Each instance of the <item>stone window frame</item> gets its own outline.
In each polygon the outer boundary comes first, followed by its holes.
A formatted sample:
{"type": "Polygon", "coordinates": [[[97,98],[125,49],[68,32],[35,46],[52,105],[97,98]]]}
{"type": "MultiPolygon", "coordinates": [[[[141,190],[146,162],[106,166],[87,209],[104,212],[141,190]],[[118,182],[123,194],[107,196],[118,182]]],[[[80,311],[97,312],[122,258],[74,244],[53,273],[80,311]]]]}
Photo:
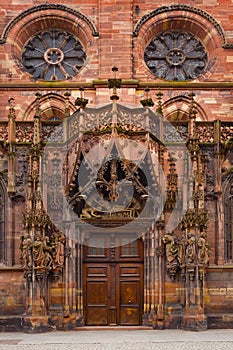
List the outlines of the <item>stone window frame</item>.
{"type": "MultiPolygon", "coordinates": [[[[162,107],[164,118],[170,122],[179,121],[183,121],[188,122],[188,118],[190,107],[190,99],[188,95],[188,93],[184,94],[181,93],[180,95],[172,97],[163,102],[162,107]],[[179,113],[181,117],[180,120],[173,118],[179,113]]],[[[194,101],[194,106],[197,113],[196,117],[196,121],[208,121],[208,110],[207,112],[206,107],[205,105],[205,109],[196,101],[194,101]]]]}
{"type": "Polygon", "coordinates": [[[221,27],[213,17],[206,12],[192,6],[186,5],[180,5],[178,4],[159,7],[141,17],[135,25],[133,32],[133,46],[134,68],[134,78],[139,79],[145,76],[149,82],[161,79],[156,77],[149,69],[144,59],[144,53],[146,48],[156,35],[158,35],[168,31],[184,31],[192,34],[203,43],[208,56],[208,60],[204,74],[192,80],[195,81],[202,81],[209,78],[222,67],[224,60],[223,56],[219,55],[219,50],[229,48],[229,44],[226,39],[223,31],[221,27]]]}
{"type": "Polygon", "coordinates": [[[156,35],[145,49],[144,54],[144,59],[146,64],[155,77],[168,81],[170,80],[175,81],[184,81],[193,80],[204,74],[208,65],[208,55],[204,45],[194,34],[183,30],[169,30],[156,35]]]}
{"type": "Polygon", "coordinates": [[[42,4],[31,7],[20,13],[8,23],[0,37],[0,45],[5,45],[5,51],[9,53],[9,60],[15,63],[13,73],[22,79],[27,80],[33,80],[33,77],[29,73],[25,71],[22,61],[22,55],[23,49],[28,40],[34,35],[39,32],[48,29],[58,29],[66,31],[77,37],[83,47],[87,57],[86,61],[78,73],[78,74],[73,77],[75,80],[80,79],[84,76],[92,76],[97,69],[90,66],[91,60],[96,60],[98,56],[98,41],[99,33],[93,21],[86,15],[74,9],[62,4],[42,4]]]}
{"type": "Polygon", "coordinates": [[[22,63],[26,71],[35,79],[46,81],[55,80],[67,80],[77,75],[84,65],[86,61],[86,54],[83,46],[79,39],[73,34],[59,28],[48,28],[33,35],[25,45],[22,54],[22,63]]]}

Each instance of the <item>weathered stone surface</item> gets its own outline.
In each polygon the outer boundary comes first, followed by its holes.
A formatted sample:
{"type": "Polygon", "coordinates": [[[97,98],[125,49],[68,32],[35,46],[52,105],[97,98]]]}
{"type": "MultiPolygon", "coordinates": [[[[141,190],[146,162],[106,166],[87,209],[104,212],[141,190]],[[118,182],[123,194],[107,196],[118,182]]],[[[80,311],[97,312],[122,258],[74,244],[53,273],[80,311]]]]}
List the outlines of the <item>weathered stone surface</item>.
{"type": "MultiPolygon", "coordinates": [[[[54,225],[43,206],[52,207],[51,214],[56,222],[63,217],[63,203],[68,199],[58,195],[57,187],[65,178],[63,169],[75,185],[76,172],[84,154],[89,151],[100,134],[104,143],[117,131],[111,128],[112,109],[111,100],[120,102],[118,117],[124,125],[120,138],[126,143],[135,138],[137,144],[151,143],[151,151],[161,162],[161,171],[166,177],[165,213],[153,227],[142,233],[144,248],[144,292],[141,296],[142,315],[140,322],[155,329],[182,328],[189,330],[202,330],[206,328],[232,328],[233,299],[232,230],[228,208],[232,208],[232,191],[233,83],[233,48],[232,35],[233,3],[229,0],[201,0],[197,3],[177,4],[146,0],[88,1],[74,0],[65,4],[42,3],[38,1],[25,0],[21,1],[4,1],[0,10],[0,252],[0,331],[46,332],[54,329],[71,330],[84,325],[83,309],[86,305],[83,298],[84,291],[82,251],[82,239],[75,241],[79,233],[73,232],[69,240],[54,225]],[[43,82],[43,71],[39,80],[26,72],[21,63],[23,49],[36,34],[47,29],[58,29],[77,37],[84,47],[86,59],[69,80],[43,82]],[[201,51],[195,48],[198,58],[204,51],[208,62],[201,75],[195,74],[196,79],[177,83],[161,80],[164,74],[153,74],[144,61],[144,50],[155,36],[170,31],[190,33],[201,41],[201,51]],[[46,188],[48,195],[43,203],[40,192],[41,170],[41,152],[44,144],[56,141],[51,157],[46,160],[53,165],[42,175],[50,179],[46,188]],[[64,151],[60,143],[64,140],[88,129],[91,123],[94,131],[79,150],[77,144],[72,146],[67,162],[58,158],[64,151]],[[175,144],[171,154],[151,139],[152,130],[145,136],[137,136],[147,128],[154,130],[153,140],[165,141],[168,145],[175,144]],[[173,210],[180,221],[172,234],[166,226],[173,210]],[[184,174],[178,179],[177,171],[190,168],[192,160],[193,176],[189,178],[184,174]],[[191,162],[180,150],[180,143],[187,141],[191,162]],[[133,109],[139,109],[141,103],[149,109],[149,116],[133,109]],[[177,198],[181,199],[182,213],[175,206],[177,198]],[[175,130],[167,123],[162,124],[161,120],[174,122],[175,130]],[[154,117],[157,111],[160,115],[157,121],[154,117]],[[184,187],[178,192],[179,182],[184,187]],[[85,111],[80,115],[79,107],[85,111]],[[114,65],[119,69],[112,72],[114,65]]],[[[180,47],[169,51],[163,46],[163,66],[181,70],[177,57],[186,58],[180,47]]],[[[48,51],[46,58],[53,67],[63,62],[61,50],[48,51]]],[[[108,261],[109,267],[115,263],[113,250],[108,261]]],[[[85,215],[93,217],[87,206],[85,215]]],[[[111,225],[109,216],[104,225],[111,225]]],[[[32,56],[35,48],[29,48],[32,56]]],[[[132,213],[132,207],[125,214],[132,213]]]]}

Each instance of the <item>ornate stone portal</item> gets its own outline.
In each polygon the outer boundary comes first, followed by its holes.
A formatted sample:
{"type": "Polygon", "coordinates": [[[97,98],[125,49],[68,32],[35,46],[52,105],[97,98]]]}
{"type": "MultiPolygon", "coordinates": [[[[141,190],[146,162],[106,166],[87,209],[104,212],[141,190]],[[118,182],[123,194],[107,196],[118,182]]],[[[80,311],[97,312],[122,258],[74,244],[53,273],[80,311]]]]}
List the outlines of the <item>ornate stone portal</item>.
{"type": "MultiPolygon", "coordinates": [[[[106,237],[121,234],[126,237],[128,233],[141,237],[144,247],[144,303],[141,323],[158,328],[182,326],[186,329],[203,329],[207,327],[204,306],[205,271],[209,261],[209,247],[206,233],[208,214],[204,207],[205,167],[196,130],[196,122],[193,95],[190,96],[190,106],[188,128],[188,137],[180,135],[178,144],[176,132],[170,134],[175,136],[176,143],[165,142],[168,122],[163,120],[161,105],[161,96],[159,92],[157,114],[148,107],[153,106],[151,98],[142,101],[143,108],[130,109],[117,103],[116,88],[112,96],[112,104],[96,109],[83,108],[88,103],[82,96],[76,100],[81,109],[69,117],[68,94],[67,101],[66,117],[61,127],[63,139],[55,129],[56,137],[51,134],[48,139],[54,142],[43,143],[40,113],[40,95],[37,96],[37,110],[35,114],[33,139],[28,158],[26,210],[23,217],[24,232],[20,244],[22,263],[25,273],[27,293],[26,308],[27,315],[24,319],[24,329],[38,330],[55,326],[59,329],[73,329],[86,323],[83,317],[82,245],[86,244],[91,234],[106,231],[106,237]],[[176,303],[170,303],[169,299],[171,283],[177,288],[176,303]],[[173,304],[173,312],[168,311],[173,304]],[[182,199],[185,195],[187,202],[182,199]]],[[[12,134],[15,130],[14,109],[12,105],[10,112],[12,134]]],[[[15,191],[13,175],[8,184],[11,191],[15,191]]],[[[117,87],[112,79],[110,83],[112,87],[117,87]]]]}

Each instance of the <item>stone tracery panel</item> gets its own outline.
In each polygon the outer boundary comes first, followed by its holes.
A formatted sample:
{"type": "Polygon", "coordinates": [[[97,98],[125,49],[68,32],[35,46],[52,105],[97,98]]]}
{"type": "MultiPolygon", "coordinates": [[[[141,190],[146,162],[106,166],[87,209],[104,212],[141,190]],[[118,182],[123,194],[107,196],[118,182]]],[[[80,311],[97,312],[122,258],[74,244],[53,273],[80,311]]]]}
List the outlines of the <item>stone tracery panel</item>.
{"type": "Polygon", "coordinates": [[[175,31],[169,31],[156,35],[147,47],[144,54],[145,61],[149,69],[154,73],[156,77],[168,80],[174,80],[183,81],[193,79],[203,73],[207,64],[207,54],[201,41],[192,34],[187,32],[175,31]]]}
{"type": "MultiPolygon", "coordinates": [[[[175,5],[162,6],[155,9],[155,10],[145,14],[136,24],[133,34],[134,38],[134,51],[135,73],[135,77],[141,77],[146,75],[152,79],[154,79],[154,73],[150,70],[149,70],[144,58],[144,53],[146,48],[156,35],[160,35],[166,31],[176,32],[180,31],[189,33],[194,35],[196,39],[203,43],[207,54],[208,54],[208,61],[205,61],[204,67],[197,67],[202,69],[202,73],[189,74],[190,70],[188,66],[188,75],[190,75],[194,78],[186,78],[186,80],[199,78],[200,79],[204,79],[214,73],[214,72],[222,62],[216,60],[217,52],[218,48],[228,48],[232,46],[227,41],[223,30],[216,20],[208,13],[198,8],[192,6],[181,4],[173,4],[175,5]],[[206,76],[202,76],[204,72],[206,76]]],[[[170,49],[171,53],[168,51],[164,57],[166,60],[167,65],[173,67],[174,72],[177,68],[174,64],[174,59],[176,60],[175,65],[184,60],[185,54],[181,49],[181,53],[179,50],[173,51],[174,48],[170,49]]],[[[172,80],[174,79],[169,77],[168,80],[172,80]]],[[[179,76],[175,78],[179,81],[179,76]]],[[[160,76],[156,76],[157,78],[161,78],[160,76]]]]}
{"type": "Polygon", "coordinates": [[[0,141],[7,142],[8,138],[8,126],[7,122],[3,122],[5,123],[1,123],[0,126],[0,141]]]}
{"type": "Polygon", "coordinates": [[[188,127],[187,123],[179,123],[177,124],[173,123],[172,125],[169,123],[165,123],[164,126],[164,141],[167,142],[184,142],[184,140],[188,138],[188,127]]]}
{"type": "Polygon", "coordinates": [[[35,35],[26,43],[22,56],[22,61],[25,69],[37,79],[50,80],[59,80],[68,79],[77,74],[85,62],[86,56],[82,45],[78,39],[72,34],[62,30],[56,29],[41,31],[35,35]]]}
{"type": "MultiPolygon", "coordinates": [[[[9,59],[15,62],[20,70],[26,72],[25,66],[22,60],[22,53],[27,42],[38,33],[47,29],[55,30],[57,28],[64,32],[69,33],[75,38],[77,38],[85,49],[86,56],[88,57],[96,44],[93,38],[99,35],[94,23],[87,16],[80,12],[61,4],[39,4],[41,5],[31,7],[21,13],[10,21],[0,37],[0,45],[5,44],[10,53],[9,59]]],[[[47,54],[43,56],[51,66],[55,67],[54,58],[61,64],[64,60],[63,54],[61,48],[52,46],[53,47],[46,47],[47,54]],[[56,50],[47,50],[51,48],[56,50]]],[[[71,73],[66,71],[67,77],[63,78],[72,77],[71,73]]],[[[82,69],[82,74],[86,73],[85,69],[82,69]]],[[[28,74],[25,74],[25,78],[28,79],[28,74]]],[[[71,67],[67,66],[66,67],[71,70],[71,67]]],[[[81,63],[77,62],[74,66],[81,63]]],[[[96,55],[98,51],[96,47],[96,55]]],[[[68,61],[66,57],[64,61],[68,61]]]]}
{"type": "Polygon", "coordinates": [[[233,127],[231,123],[222,123],[221,128],[221,142],[224,142],[233,137],[233,127]]]}
{"type": "Polygon", "coordinates": [[[58,124],[46,123],[47,124],[43,124],[42,128],[43,140],[45,142],[62,142],[63,140],[63,126],[62,124],[58,124]]]}
{"type": "Polygon", "coordinates": [[[199,137],[200,142],[202,143],[211,142],[211,143],[214,142],[214,125],[209,123],[197,123],[196,127],[196,131],[199,137]]]}
{"type": "Polygon", "coordinates": [[[32,142],[33,138],[34,129],[33,128],[33,124],[30,122],[21,122],[16,124],[16,132],[15,139],[16,137],[16,142],[32,142]]]}

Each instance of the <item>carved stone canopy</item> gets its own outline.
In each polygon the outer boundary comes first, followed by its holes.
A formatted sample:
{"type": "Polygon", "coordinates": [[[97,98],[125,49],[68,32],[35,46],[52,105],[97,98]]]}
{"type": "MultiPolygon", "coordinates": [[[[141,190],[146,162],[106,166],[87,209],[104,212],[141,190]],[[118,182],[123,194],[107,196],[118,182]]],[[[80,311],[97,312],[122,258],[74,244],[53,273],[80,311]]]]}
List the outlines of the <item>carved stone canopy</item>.
{"type": "MultiPolygon", "coordinates": [[[[160,115],[145,108],[139,108],[131,109],[114,103],[98,109],[86,108],[75,113],[68,122],[68,133],[72,141],[68,155],[67,176],[68,180],[65,191],[68,201],[74,212],[82,220],[95,224],[100,223],[106,225],[129,221],[130,222],[139,217],[142,218],[143,214],[152,217],[151,213],[146,214],[147,210],[153,210],[154,206],[149,203],[151,199],[158,197],[158,167],[162,165],[165,147],[159,139],[159,131],[160,115]],[[153,162],[152,157],[157,158],[153,162]]],[[[159,205],[155,205],[158,211],[159,205]]]]}
{"type": "Polygon", "coordinates": [[[74,211],[81,219],[96,223],[99,221],[131,221],[140,216],[145,206],[149,196],[149,183],[156,183],[156,179],[152,180],[153,176],[152,162],[147,153],[147,132],[140,131],[130,132],[120,127],[114,127],[114,138],[112,139],[112,135],[113,129],[108,127],[100,133],[97,131],[85,133],[81,139],[78,148],[78,152],[79,158],[76,159],[73,173],[68,188],[68,192],[69,202],[72,206],[74,211]],[[133,159],[129,159],[129,150],[134,153],[133,159]],[[145,165],[152,170],[145,172],[145,165]]]}

